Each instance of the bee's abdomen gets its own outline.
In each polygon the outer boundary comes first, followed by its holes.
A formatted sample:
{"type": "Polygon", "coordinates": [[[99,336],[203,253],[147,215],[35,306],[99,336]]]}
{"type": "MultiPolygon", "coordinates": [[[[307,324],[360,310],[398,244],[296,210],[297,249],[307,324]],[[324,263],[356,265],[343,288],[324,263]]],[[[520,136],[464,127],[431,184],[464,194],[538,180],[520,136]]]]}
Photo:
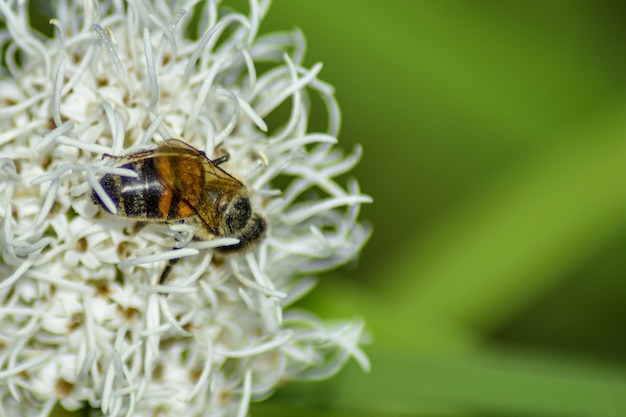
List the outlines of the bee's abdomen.
{"type": "MultiPolygon", "coordinates": [[[[100,183],[107,194],[115,204],[119,215],[146,220],[167,220],[169,212],[163,213],[163,204],[170,202],[169,193],[160,181],[152,158],[131,162],[120,166],[138,173],[137,177],[122,176],[107,174],[100,179],[100,183]]],[[[99,196],[94,191],[93,200],[106,209],[99,196]]]]}

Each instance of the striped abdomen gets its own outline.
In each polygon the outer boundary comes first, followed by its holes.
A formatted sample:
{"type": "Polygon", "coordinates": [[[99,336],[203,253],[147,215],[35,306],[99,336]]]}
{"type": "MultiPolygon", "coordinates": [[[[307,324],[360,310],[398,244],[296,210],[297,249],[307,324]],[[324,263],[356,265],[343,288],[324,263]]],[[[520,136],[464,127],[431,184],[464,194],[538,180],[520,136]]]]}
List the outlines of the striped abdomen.
{"type": "MultiPolygon", "coordinates": [[[[164,181],[172,176],[172,168],[170,158],[163,157],[159,158],[151,158],[139,159],[119,166],[133,171],[138,174],[137,178],[106,174],[99,181],[107,194],[115,204],[119,215],[147,221],[167,222],[185,218],[193,214],[193,209],[180,199],[180,194],[165,186],[164,181]]],[[[99,196],[94,192],[92,196],[93,200],[101,206],[106,209],[99,196]]]]}

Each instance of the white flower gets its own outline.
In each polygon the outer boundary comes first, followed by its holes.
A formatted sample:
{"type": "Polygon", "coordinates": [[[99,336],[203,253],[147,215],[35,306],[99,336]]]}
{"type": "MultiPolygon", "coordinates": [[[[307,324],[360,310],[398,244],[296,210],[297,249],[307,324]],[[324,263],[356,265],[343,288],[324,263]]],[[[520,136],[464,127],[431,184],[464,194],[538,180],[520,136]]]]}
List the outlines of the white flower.
{"type": "Polygon", "coordinates": [[[356,257],[371,230],[358,222],[359,205],[370,201],[351,180],[345,189],[335,179],[358,163],[361,148],[347,156],[334,148],[341,118],[331,87],[317,78],[322,66],[303,67],[304,40],[299,31],[258,36],[257,30],[270,2],[251,0],[248,15],[240,14],[214,1],[187,1],[174,10],[167,0],[122,2],[60,1],[55,13],[53,39],[44,38],[30,27],[26,2],[0,0],[0,17],[8,28],[0,32],[0,50],[6,51],[0,82],[0,279],[0,415],[46,416],[59,401],[67,410],[90,406],[109,416],[246,416],[250,400],[266,398],[283,380],[325,378],[337,372],[351,356],[367,371],[369,364],[359,345],[363,340],[363,324],[357,320],[334,324],[289,306],[315,285],[311,274],[338,266],[356,257]],[[252,252],[224,258],[214,255],[211,248],[225,241],[189,242],[193,230],[185,225],[149,226],[134,235],[131,220],[106,214],[88,198],[102,174],[119,171],[110,155],[122,155],[150,148],[166,138],[179,138],[212,156],[225,149],[231,157],[223,167],[249,187],[253,206],[269,221],[267,237],[252,252]],[[318,95],[327,107],[330,122],[326,133],[308,132],[310,95],[318,95]],[[156,285],[168,259],[180,257],[165,285],[156,285]],[[268,115],[277,120],[267,128],[268,115]]]}

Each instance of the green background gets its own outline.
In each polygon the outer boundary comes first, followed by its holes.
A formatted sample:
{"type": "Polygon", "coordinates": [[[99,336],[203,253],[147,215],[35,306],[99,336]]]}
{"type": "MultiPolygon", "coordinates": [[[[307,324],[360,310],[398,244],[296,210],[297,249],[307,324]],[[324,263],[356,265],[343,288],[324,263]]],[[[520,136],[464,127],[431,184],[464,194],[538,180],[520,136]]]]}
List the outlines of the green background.
{"type": "MultiPolygon", "coordinates": [[[[374,203],[364,208],[361,217],[374,225],[374,234],[358,262],[322,276],[318,288],[302,304],[328,319],[362,317],[374,341],[366,347],[374,369],[366,375],[353,363],[333,379],[319,383],[287,383],[273,397],[252,407],[253,417],[426,416],[626,416],[626,303],[626,89],[626,2],[581,1],[477,1],[275,0],[262,32],[300,27],[308,40],[307,64],[325,63],[321,78],[335,85],[344,116],[339,145],[350,151],[357,142],[364,146],[365,157],[354,172],[364,192],[374,197],[374,203]]],[[[322,130],[326,115],[318,107],[319,118],[311,122],[322,130]]]]}
{"type": "MultiPolygon", "coordinates": [[[[321,78],[335,85],[344,118],[339,144],[348,151],[359,142],[366,152],[354,175],[375,203],[363,209],[362,217],[374,225],[374,234],[358,263],[323,276],[317,290],[303,303],[326,318],[364,317],[374,340],[367,348],[374,369],[366,375],[354,363],[331,381],[313,384],[288,384],[269,400],[253,407],[252,416],[626,416],[626,273],[626,3],[581,1],[475,1],[275,0],[263,30],[301,28],[308,41],[307,63],[324,62],[321,78]]],[[[317,126],[324,126],[323,110],[317,126]]]]}

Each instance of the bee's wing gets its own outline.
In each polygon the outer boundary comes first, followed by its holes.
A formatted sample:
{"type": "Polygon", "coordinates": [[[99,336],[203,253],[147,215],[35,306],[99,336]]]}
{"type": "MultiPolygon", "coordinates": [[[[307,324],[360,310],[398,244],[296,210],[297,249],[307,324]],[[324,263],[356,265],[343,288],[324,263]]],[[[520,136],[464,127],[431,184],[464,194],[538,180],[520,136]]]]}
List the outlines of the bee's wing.
{"type": "Polygon", "coordinates": [[[176,156],[180,161],[178,171],[181,177],[189,176],[189,184],[195,184],[202,183],[207,191],[219,191],[224,192],[240,190],[243,186],[241,182],[219,167],[206,157],[205,153],[178,139],[169,139],[162,142],[157,151],[160,154],[165,155],[176,156]],[[203,174],[203,178],[197,179],[201,171],[203,174]]]}
{"type": "Polygon", "coordinates": [[[207,158],[205,154],[182,141],[175,139],[169,139],[162,142],[156,152],[155,158],[163,158],[163,162],[168,164],[168,170],[173,173],[160,181],[180,198],[181,203],[185,205],[202,219],[208,229],[217,234],[217,222],[215,218],[215,201],[224,193],[240,191],[243,186],[241,182],[220,168],[207,158]]]}

